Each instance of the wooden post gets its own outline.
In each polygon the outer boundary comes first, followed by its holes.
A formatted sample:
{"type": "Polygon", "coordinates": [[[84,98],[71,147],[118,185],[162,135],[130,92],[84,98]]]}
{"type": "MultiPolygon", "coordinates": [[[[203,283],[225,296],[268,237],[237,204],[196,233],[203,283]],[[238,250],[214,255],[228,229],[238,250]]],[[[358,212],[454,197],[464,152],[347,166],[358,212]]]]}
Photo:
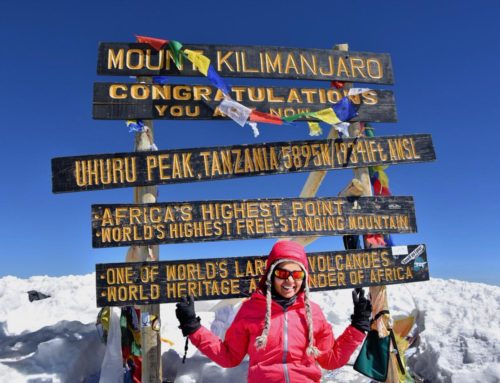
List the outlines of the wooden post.
{"type": "MultiPolygon", "coordinates": [[[[308,177],[301,191],[300,196],[302,198],[314,197],[316,194],[323,180],[327,173],[327,171],[320,170],[318,171],[310,172],[308,177]]],[[[318,239],[318,237],[312,236],[306,237],[298,237],[293,240],[299,243],[304,246],[306,246],[311,243],[318,239]]],[[[333,50],[348,51],[348,44],[339,44],[334,46],[333,50]]],[[[338,133],[335,128],[332,126],[327,137],[329,139],[338,137],[338,133]]]]}
{"type": "MultiPolygon", "coordinates": [[[[369,172],[368,168],[359,168],[353,169],[354,173],[354,177],[347,189],[349,189],[349,186],[354,184],[362,196],[373,196],[369,172]]],[[[370,298],[372,302],[372,314],[373,318],[380,311],[389,309],[386,286],[375,286],[369,288],[370,298]]],[[[389,314],[384,314],[378,318],[375,324],[379,337],[385,337],[389,336],[389,331],[392,326],[392,320],[389,314]]],[[[397,363],[391,353],[391,357],[389,360],[389,372],[385,383],[398,383],[399,381],[397,363]]],[[[350,123],[349,130],[349,137],[357,137],[362,135],[360,122],[350,123]]],[[[364,237],[364,248],[374,247],[366,243],[366,237],[364,237]]],[[[343,50],[348,50],[348,46],[347,49],[340,49],[343,50]]]]}
{"type": "MultiPolygon", "coordinates": [[[[152,326],[142,327],[142,320],[141,323],[141,341],[142,363],[142,370],[141,383],[161,383],[161,347],[160,332],[153,330],[152,326]]],[[[159,260],[159,245],[153,246],[132,246],[127,255],[127,261],[155,261],[159,260]]],[[[144,132],[137,132],[135,139],[135,151],[144,151],[151,150],[151,146],[154,142],[153,127],[153,120],[145,120],[144,124],[146,128],[144,132]]],[[[134,203],[150,203],[157,202],[157,186],[148,186],[134,188],[134,203]]],[[[140,305],[141,316],[145,313],[156,317],[159,323],[161,323],[159,305],[140,305]]],[[[139,77],[137,81],[145,83],[152,83],[151,77],[139,77]]]]}
{"type": "MultiPolygon", "coordinates": [[[[339,194],[341,196],[353,195],[360,196],[373,196],[368,168],[359,168],[354,170],[354,177],[350,184],[345,187],[339,194]]],[[[372,315],[375,316],[380,310],[388,310],[387,291],[385,286],[369,287],[370,296],[373,304],[373,310],[372,315]]],[[[313,197],[317,192],[326,174],[326,171],[316,171],[310,173],[303,187],[300,197],[313,197]]],[[[389,314],[384,314],[376,322],[376,326],[380,337],[388,336],[392,321],[389,314]]],[[[389,371],[386,383],[397,383],[399,380],[396,362],[391,355],[389,363],[389,371]]],[[[350,137],[354,137],[359,136],[361,127],[359,122],[349,124],[349,133],[350,137]]],[[[305,246],[315,241],[319,237],[299,237],[293,240],[305,246]]],[[[339,44],[334,47],[335,50],[348,51],[348,44],[339,44]]],[[[334,138],[338,135],[334,127],[332,127],[327,138],[334,138]]],[[[346,88],[353,85],[350,83],[346,83],[346,88]]],[[[367,248],[367,244],[365,240],[364,247],[367,248]]]]}

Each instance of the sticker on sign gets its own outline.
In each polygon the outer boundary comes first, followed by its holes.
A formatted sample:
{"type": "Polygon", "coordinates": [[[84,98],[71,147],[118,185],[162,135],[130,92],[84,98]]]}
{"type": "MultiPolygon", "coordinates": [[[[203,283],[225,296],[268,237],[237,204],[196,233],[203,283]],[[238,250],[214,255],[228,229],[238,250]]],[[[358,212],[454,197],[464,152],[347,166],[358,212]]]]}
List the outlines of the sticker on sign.
{"type": "Polygon", "coordinates": [[[424,247],[423,245],[419,245],[418,247],[413,250],[410,254],[401,261],[401,264],[405,265],[406,264],[411,261],[415,259],[421,254],[424,252],[424,247]]]}
{"type": "Polygon", "coordinates": [[[403,246],[394,246],[392,247],[392,251],[393,255],[407,255],[408,253],[408,248],[409,247],[401,245],[403,246]]]}

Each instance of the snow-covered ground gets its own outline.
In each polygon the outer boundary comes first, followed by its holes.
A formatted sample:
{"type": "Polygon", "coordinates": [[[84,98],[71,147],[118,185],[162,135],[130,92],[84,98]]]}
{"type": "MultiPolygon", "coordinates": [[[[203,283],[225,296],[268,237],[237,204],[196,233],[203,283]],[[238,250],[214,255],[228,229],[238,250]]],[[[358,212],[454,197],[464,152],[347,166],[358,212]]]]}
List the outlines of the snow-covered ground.
{"type": "MultiPolygon", "coordinates": [[[[23,279],[9,276],[0,278],[0,381],[41,383],[56,382],[98,382],[105,347],[100,341],[94,325],[98,310],[95,306],[95,275],[91,274],[82,276],[48,277],[40,276],[23,279]],[[48,299],[28,302],[28,290],[37,290],[50,295],[48,299]]],[[[500,382],[500,287],[454,280],[432,279],[427,282],[388,286],[390,308],[393,315],[406,315],[416,309],[421,332],[421,343],[408,362],[418,374],[430,382],[500,382]]],[[[174,347],[162,342],[165,377],[176,378],[176,383],[199,382],[242,382],[246,380],[246,362],[233,369],[222,369],[199,354],[192,345],[189,350],[186,365],[180,362],[185,342],[177,326],[173,304],[161,305],[162,336],[174,342],[174,347]]],[[[339,335],[347,324],[352,308],[350,290],[312,293],[313,300],[321,306],[327,318],[332,324],[335,334],[339,335]]],[[[234,315],[234,308],[224,302],[207,301],[195,303],[204,325],[211,326],[213,331],[222,334],[234,315]]],[[[368,379],[353,371],[352,367],[347,366],[339,370],[325,373],[324,382],[367,382],[368,379]]]]}

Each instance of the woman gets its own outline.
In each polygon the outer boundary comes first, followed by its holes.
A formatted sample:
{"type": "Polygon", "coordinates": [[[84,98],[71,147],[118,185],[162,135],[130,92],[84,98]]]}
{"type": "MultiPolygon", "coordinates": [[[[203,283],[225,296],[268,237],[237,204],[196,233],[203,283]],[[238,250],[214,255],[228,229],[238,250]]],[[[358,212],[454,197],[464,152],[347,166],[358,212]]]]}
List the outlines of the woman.
{"type": "Polygon", "coordinates": [[[318,305],[310,301],[309,297],[307,256],[302,246],[292,241],[279,241],[273,247],[266,262],[266,272],[259,284],[259,290],[243,303],[233,322],[227,331],[223,341],[200,324],[200,319],[196,316],[192,297],[177,304],[176,314],[183,332],[202,353],[221,366],[226,368],[237,366],[248,353],[249,355],[248,382],[268,383],[277,382],[319,382],[321,377],[320,366],[326,369],[336,369],[346,364],[353,352],[363,340],[370,323],[371,304],[364,296],[363,289],[358,295],[353,292],[354,306],[354,313],[351,317],[351,323],[339,338],[335,340],[330,326],[318,305]]]}

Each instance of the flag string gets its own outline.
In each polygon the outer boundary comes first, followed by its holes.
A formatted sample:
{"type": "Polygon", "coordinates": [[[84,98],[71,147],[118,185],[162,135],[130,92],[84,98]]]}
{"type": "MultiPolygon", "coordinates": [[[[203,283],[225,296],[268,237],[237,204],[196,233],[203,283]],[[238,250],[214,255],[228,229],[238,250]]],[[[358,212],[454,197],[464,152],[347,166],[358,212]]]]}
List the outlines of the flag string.
{"type": "MultiPolygon", "coordinates": [[[[318,120],[334,126],[341,136],[348,136],[347,130],[348,122],[358,114],[356,105],[350,100],[349,96],[357,96],[372,90],[368,88],[350,88],[348,94],[332,106],[318,111],[300,113],[283,117],[249,108],[242,104],[232,99],[230,94],[231,90],[224,80],[215,70],[209,58],[201,53],[185,48],[179,41],[162,39],[152,37],[135,35],[137,42],[149,44],[154,49],[158,51],[167,46],[178,71],[183,69],[182,61],[187,60],[217,88],[223,93],[224,98],[218,107],[223,114],[232,119],[241,126],[250,125],[256,138],[259,133],[256,123],[265,123],[277,125],[289,124],[301,118],[316,120],[308,122],[310,136],[317,136],[323,134],[318,120]]],[[[162,76],[154,76],[154,82],[164,84],[168,81],[162,76]]],[[[337,88],[343,88],[345,84],[339,81],[332,81],[331,86],[337,88]]]]}

